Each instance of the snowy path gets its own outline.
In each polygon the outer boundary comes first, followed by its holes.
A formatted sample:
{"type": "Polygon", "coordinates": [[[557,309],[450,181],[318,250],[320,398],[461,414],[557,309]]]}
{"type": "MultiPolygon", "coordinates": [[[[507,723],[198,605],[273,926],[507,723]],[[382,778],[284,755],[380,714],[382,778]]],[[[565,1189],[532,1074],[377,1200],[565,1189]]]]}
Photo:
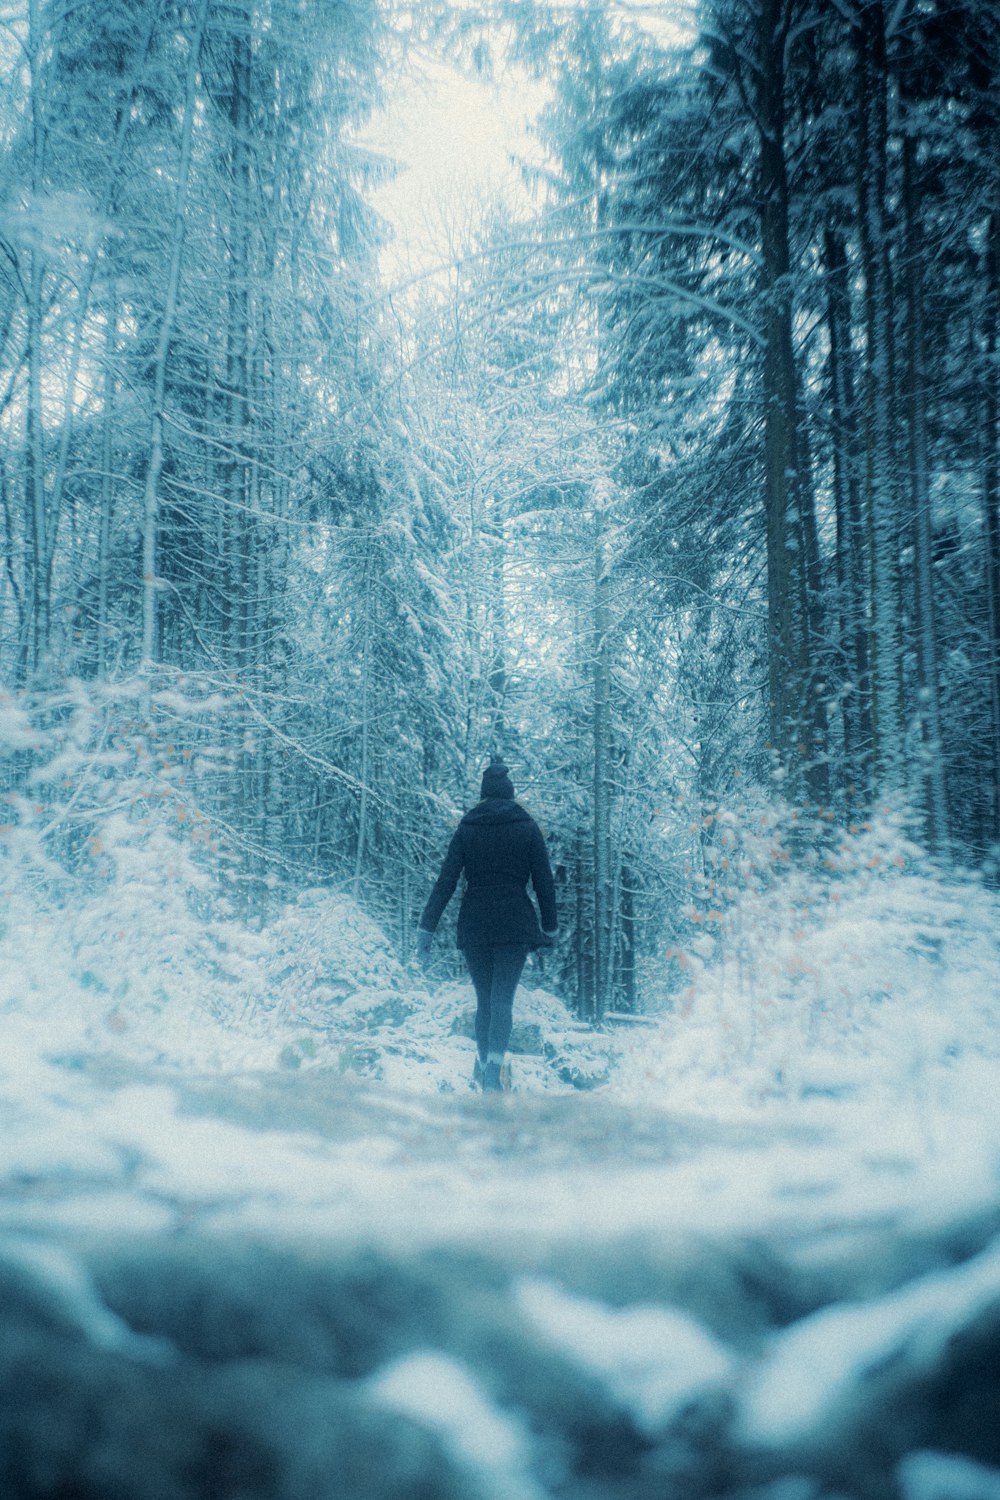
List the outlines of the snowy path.
{"type": "Polygon", "coordinates": [[[171,1231],[179,1225],[283,1235],[317,1234],[370,1239],[401,1234],[409,1243],[495,1235],[498,1226],[527,1239],[610,1236],[678,1228],[807,1234],[848,1222],[878,1222],[932,1196],[974,1195],[989,1177],[989,1162],[964,1160],[960,1181],[952,1158],[917,1160],[866,1130],[867,1117],[836,1110],[809,1121],[795,1114],[719,1119],[624,1103],[609,1093],[520,1093],[498,1097],[394,1090],[325,1069],[191,1076],[114,1057],[77,1058],[70,1070],[52,1064],[7,1144],[13,1162],[0,1209],[0,1222],[17,1229],[100,1228],[105,1217],[119,1229],[171,1231]]]}
{"type": "MultiPolygon", "coordinates": [[[[393,1229],[435,1236],[443,1222],[450,1238],[463,1228],[455,1208],[468,1195],[466,1226],[473,1235],[499,1213],[521,1231],[614,1230],[659,1224],[666,1208],[660,1191],[672,1175],[680,1182],[692,1164],[711,1152],[711,1175],[724,1159],[737,1179],[743,1156],[777,1146],[774,1126],[682,1117],[621,1104],[608,1095],[518,1093],[493,1100],[470,1092],[452,1095],[396,1091],[356,1081],[329,1069],[186,1078],[173,1070],[158,1071],[112,1058],[90,1058],[51,1093],[29,1147],[22,1138],[21,1161],[0,1205],[3,1221],[23,1229],[52,1223],[97,1224],[110,1195],[127,1195],[134,1225],[169,1228],[169,1203],[175,1200],[184,1219],[231,1226],[242,1218],[279,1233],[296,1220],[303,1231],[377,1233],[393,1229]],[[595,1179],[607,1179],[601,1195],[591,1192],[595,1179]],[[45,1138],[53,1139],[53,1160],[46,1160],[45,1138]]],[[[781,1143],[809,1149],[801,1164],[813,1179],[820,1136],[815,1127],[787,1126],[778,1133],[781,1143]]]]}
{"type": "Polygon", "coordinates": [[[44,1088],[22,1096],[0,1203],[0,1408],[0,1491],[5,1495],[281,1497],[588,1497],[892,1495],[912,1500],[998,1500],[1000,1465],[1000,1207],[994,1160],[944,1153],[910,1159],[841,1109],[821,1118],[716,1120],[627,1105],[606,1094],[475,1096],[394,1091],[324,1070],[187,1077],[112,1059],[48,1066],[44,1088]]]}
{"type": "Polygon", "coordinates": [[[835,1500],[1000,1500],[1000,1153],[997,908],[992,895],[917,879],[872,886],[867,875],[798,930],[787,913],[750,913],[743,938],[652,1026],[613,1034],[580,1027],[553,996],[527,987],[519,999],[515,1095],[491,1100],[469,1093],[471,1000],[466,985],[416,983],[366,918],[324,895],[294,904],[269,933],[219,932],[200,959],[201,927],[169,965],[146,912],[124,941],[118,899],[67,922],[12,903],[0,975],[0,1498],[11,1500],[835,1500]]]}

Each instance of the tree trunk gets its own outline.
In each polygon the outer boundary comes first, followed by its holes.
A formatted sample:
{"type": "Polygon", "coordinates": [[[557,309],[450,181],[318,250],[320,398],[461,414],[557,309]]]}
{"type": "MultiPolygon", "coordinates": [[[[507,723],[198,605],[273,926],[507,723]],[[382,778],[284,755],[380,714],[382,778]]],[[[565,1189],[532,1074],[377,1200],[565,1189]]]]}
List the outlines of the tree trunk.
{"type": "Polygon", "coordinates": [[[594,991],[593,1020],[600,1024],[610,1003],[612,961],[611,860],[610,717],[611,702],[610,607],[610,571],[602,528],[603,519],[599,512],[596,517],[597,531],[595,542],[592,655],[593,813],[593,939],[594,991]]]}
{"type": "Polygon", "coordinates": [[[226,602],[230,623],[230,658],[238,672],[250,669],[254,572],[251,555],[252,546],[249,379],[250,293],[250,86],[250,16],[246,0],[240,0],[231,13],[228,120],[230,139],[226,160],[229,187],[228,218],[226,369],[226,404],[227,450],[224,491],[228,498],[232,594],[226,602]]]}
{"type": "Polygon", "coordinates": [[[985,308],[985,368],[982,381],[982,450],[983,540],[987,623],[987,657],[989,681],[991,725],[990,768],[991,775],[990,822],[987,836],[996,846],[1000,846],[1000,209],[990,215],[985,262],[986,287],[985,308]]]}
{"type": "MultiPolygon", "coordinates": [[[[44,482],[45,464],[41,385],[42,293],[43,270],[41,246],[31,247],[27,286],[26,328],[28,385],[25,412],[25,532],[26,536],[24,636],[21,643],[19,678],[25,681],[37,664],[47,633],[48,600],[43,598],[46,512],[44,482]]],[[[32,192],[35,203],[42,200],[44,177],[45,131],[41,93],[40,59],[42,46],[41,21],[37,0],[29,0],[29,49],[32,147],[32,192]]]]}
{"type": "Polygon", "coordinates": [[[24,636],[21,644],[19,678],[25,682],[37,668],[49,645],[50,609],[45,563],[48,547],[46,531],[45,452],[42,401],[42,365],[41,346],[43,326],[42,301],[43,270],[41,250],[36,247],[31,250],[31,268],[28,285],[27,330],[28,354],[28,385],[26,405],[25,488],[26,535],[24,636]]]}
{"type": "MultiPolygon", "coordinates": [[[[593,937],[594,890],[593,821],[585,822],[582,817],[575,827],[572,852],[574,907],[573,918],[574,930],[575,1006],[580,1019],[594,1020],[595,979],[593,937]]],[[[573,640],[579,645],[580,657],[578,664],[578,701],[583,705],[588,687],[593,692],[590,664],[593,630],[593,617],[587,618],[587,605],[583,595],[584,583],[582,577],[573,597],[573,640]]],[[[593,717],[581,708],[573,723],[576,776],[581,811],[586,806],[589,780],[593,773],[593,717]]]]}
{"type": "Polygon", "coordinates": [[[907,132],[903,141],[903,210],[906,246],[905,294],[907,317],[907,356],[906,387],[914,572],[914,600],[923,763],[921,774],[926,833],[930,848],[941,851],[948,843],[949,828],[943,757],[943,718],[941,709],[939,659],[933,583],[931,504],[928,463],[927,416],[922,270],[924,252],[921,228],[921,214],[913,138],[907,132]]]}
{"type": "Polygon", "coordinates": [[[491,628],[489,642],[490,652],[488,678],[490,697],[489,748],[491,753],[502,756],[507,735],[508,650],[505,563],[505,538],[503,520],[496,498],[486,505],[487,534],[490,551],[490,604],[491,628]]]}
{"type": "Polygon", "coordinates": [[[371,581],[372,558],[366,557],[364,568],[363,607],[364,611],[360,679],[361,748],[359,777],[360,783],[357,838],[353,882],[354,901],[359,901],[364,857],[368,831],[368,799],[370,768],[370,689],[373,591],[371,581]]]}
{"type": "Polygon", "coordinates": [[[851,307],[848,260],[841,232],[827,228],[824,238],[830,377],[833,426],[833,460],[837,543],[836,552],[840,647],[844,670],[839,693],[843,725],[845,802],[848,810],[867,807],[871,796],[871,693],[864,563],[864,535],[861,504],[855,380],[851,342],[851,307]]]}
{"type": "Polygon", "coordinates": [[[789,780],[789,792],[821,804],[828,798],[825,715],[821,692],[821,655],[819,562],[814,503],[805,449],[798,376],[793,347],[787,166],[785,161],[784,48],[786,23],[783,0],[763,0],[760,11],[758,112],[762,273],[765,331],[764,379],[770,728],[772,745],[789,780]]]}
{"type": "MultiPolygon", "coordinates": [[[[42,346],[44,334],[43,292],[46,272],[45,253],[41,242],[27,250],[26,296],[27,386],[25,405],[25,527],[26,546],[22,614],[23,629],[18,654],[18,679],[23,682],[34,672],[48,651],[51,622],[51,570],[48,563],[50,518],[46,490],[46,453],[43,405],[43,369],[42,346]]],[[[45,199],[49,121],[43,85],[44,22],[38,0],[29,0],[27,55],[29,73],[31,148],[31,190],[33,203],[39,208],[45,199]]],[[[58,51],[58,31],[52,36],[53,55],[58,51]]],[[[56,66],[55,54],[47,61],[50,72],[56,66]]]]}
{"type": "Polygon", "coordinates": [[[178,307],[183,257],[186,206],[190,171],[199,61],[208,16],[209,0],[200,0],[190,41],[184,100],[178,173],[174,196],[171,250],[167,276],[164,305],[154,358],[151,430],[143,500],[143,550],[142,660],[146,664],[154,663],[158,650],[157,627],[157,532],[159,524],[160,484],[164,461],[164,410],[167,365],[178,307]]]}
{"type": "Polygon", "coordinates": [[[575,839],[575,943],[576,1009],[581,1019],[591,1020],[595,1019],[594,994],[594,953],[591,938],[593,903],[587,901],[587,893],[592,890],[593,861],[590,857],[591,832],[579,826],[575,839]]]}
{"type": "Polygon", "coordinates": [[[117,312],[113,290],[109,289],[106,309],[102,422],[101,441],[101,506],[98,537],[97,571],[98,577],[96,665],[97,676],[103,680],[107,672],[108,645],[109,577],[114,489],[113,476],[114,454],[114,424],[116,412],[115,352],[117,328],[117,312]]]}
{"type": "MultiPolygon", "coordinates": [[[[250,397],[251,168],[250,109],[251,69],[250,40],[251,19],[248,0],[237,0],[228,11],[228,148],[224,155],[227,192],[226,263],[225,414],[226,452],[222,490],[227,499],[226,551],[228,588],[222,603],[228,623],[227,658],[248,692],[258,697],[264,666],[253,646],[267,600],[256,595],[255,532],[253,516],[253,466],[254,435],[251,430],[250,397]]],[[[250,706],[246,703],[238,732],[243,746],[237,764],[237,795],[248,808],[253,805],[251,793],[269,748],[251,722],[250,706]]]]}
{"type": "MultiPolygon", "coordinates": [[[[15,568],[15,552],[14,523],[8,489],[6,467],[4,455],[0,452],[0,508],[3,518],[3,537],[5,544],[5,577],[11,592],[17,625],[16,642],[20,643],[23,638],[24,624],[24,599],[15,568]]],[[[20,663],[19,658],[15,660],[13,677],[16,682],[20,674],[20,663]]]]}
{"type": "Polygon", "coordinates": [[[620,921],[622,947],[621,962],[621,1003],[624,1010],[632,1015],[637,1012],[639,999],[636,981],[637,955],[637,936],[635,914],[634,874],[630,865],[622,864],[621,901],[622,907],[620,921]]]}
{"type": "MultiPolygon", "coordinates": [[[[108,248],[101,255],[96,242],[91,248],[87,267],[77,290],[74,330],[70,348],[63,396],[59,440],[50,487],[48,532],[44,562],[46,590],[50,589],[76,414],[79,397],[78,384],[95,282],[99,268],[108,271],[108,248]]],[[[102,220],[114,223],[118,188],[133,116],[133,104],[150,51],[159,17],[155,7],[150,7],[147,29],[137,55],[136,68],[126,97],[122,99],[116,112],[113,146],[107,164],[104,185],[96,206],[102,220]]],[[[106,358],[114,352],[114,334],[117,311],[113,275],[108,277],[108,308],[105,314],[113,335],[106,343],[106,358]]],[[[105,366],[105,392],[114,386],[111,361],[105,366]]],[[[105,614],[99,612],[98,633],[102,638],[105,614]]],[[[101,638],[97,650],[98,663],[102,660],[103,642],[101,638]]],[[[108,508],[102,505],[102,522],[108,508]]],[[[102,502],[105,481],[102,476],[102,502]]]]}
{"type": "Polygon", "coordinates": [[[900,575],[901,508],[899,504],[893,294],[889,249],[888,196],[888,88],[884,17],[881,0],[866,0],[860,7],[855,33],[857,52],[857,207],[864,285],[866,352],[864,396],[865,474],[865,510],[867,527],[871,630],[869,654],[872,665],[873,765],[876,791],[891,793],[903,789],[904,718],[900,575]]]}

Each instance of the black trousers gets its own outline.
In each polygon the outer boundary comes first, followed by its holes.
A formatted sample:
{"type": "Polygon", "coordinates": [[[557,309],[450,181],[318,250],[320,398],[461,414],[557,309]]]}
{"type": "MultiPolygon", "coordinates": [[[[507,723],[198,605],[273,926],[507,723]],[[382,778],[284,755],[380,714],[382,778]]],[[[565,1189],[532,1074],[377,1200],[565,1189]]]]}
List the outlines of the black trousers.
{"type": "Polygon", "coordinates": [[[479,1058],[484,1062],[490,1057],[500,1060],[508,1045],[512,1028],[512,1010],[515,993],[529,949],[520,943],[487,947],[467,947],[462,951],[478,998],[475,1026],[479,1058]]]}

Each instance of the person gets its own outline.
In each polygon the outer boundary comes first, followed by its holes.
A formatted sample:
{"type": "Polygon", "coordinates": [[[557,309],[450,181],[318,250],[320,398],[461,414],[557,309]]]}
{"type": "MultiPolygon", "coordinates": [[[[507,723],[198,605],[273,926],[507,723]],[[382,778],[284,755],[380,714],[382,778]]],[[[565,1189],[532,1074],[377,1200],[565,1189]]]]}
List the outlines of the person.
{"type": "Polygon", "coordinates": [[[420,961],[426,967],[434,932],[464,870],[467,881],[458,916],[457,939],[471,977],[477,1000],[475,1027],[477,1050],[473,1077],[486,1093],[501,1089],[501,1069],[511,1034],[514,996],[529,950],[551,945],[558,926],[553,876],[543,834],[531,815],[516,801],[508,769],[502,761],[493,761],[483,773],[479,803],[463,816],[452,838],[439,875],[420,918],[417,948],[420,961]],[[530,878],[538,902],[541,924],[526,886],[530,878]]]}

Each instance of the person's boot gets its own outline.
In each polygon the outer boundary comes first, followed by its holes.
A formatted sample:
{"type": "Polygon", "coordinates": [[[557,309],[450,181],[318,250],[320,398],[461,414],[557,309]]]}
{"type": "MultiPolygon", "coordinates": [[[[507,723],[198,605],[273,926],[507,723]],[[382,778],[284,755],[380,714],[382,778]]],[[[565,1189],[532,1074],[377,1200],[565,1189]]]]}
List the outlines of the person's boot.
{"type": "Polygon", "coordinates": [[[492,1062],[487,1062],[483,1071],[483,1079],[482,1084],[483,1092],[502,1092],[500,1063],[492,1062]]]}
{"type": "Polygon", "coordinates": [[[485,1066],[477,1053],[475,1058],[472,1082],[474,1088],[484,1088],[484,1076],[485,1066]]]}

